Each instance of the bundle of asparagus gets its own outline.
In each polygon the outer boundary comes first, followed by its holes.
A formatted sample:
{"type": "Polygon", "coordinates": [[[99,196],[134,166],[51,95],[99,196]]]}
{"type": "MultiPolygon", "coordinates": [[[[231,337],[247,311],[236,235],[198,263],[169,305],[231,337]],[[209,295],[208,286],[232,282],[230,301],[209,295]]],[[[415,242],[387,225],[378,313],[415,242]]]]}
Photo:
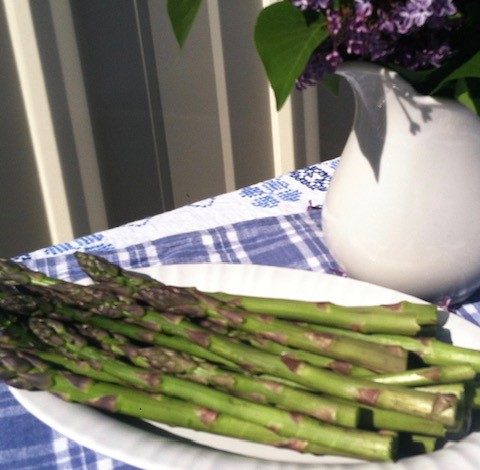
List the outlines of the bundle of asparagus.
{"type": "Polygon", "coordinates": [[[445,344],[432,337],[417,336],[438,324],[437,308],[432,305],[407,303],[366,307],[345,307],[324,302],[314,303],[203,293],[196,289],[168,286],[147,276],[125,270],[97,256],[77,252],[78,263],[96,283],[87,287],[51,278],[7,260],[0,260],[0,378],[15,387],[50,391],[65,399],[144,419],[216,433],[320,455],[342,455],[369,460],[393,460],[405,453],[433,451],[446,437],[456,436],[465,426],[472,408],[480,402],[473,383],[480,368],[480,352],[445,344]],[[417,358],[417,368],[411,368],[412,355],[417,358]]]}

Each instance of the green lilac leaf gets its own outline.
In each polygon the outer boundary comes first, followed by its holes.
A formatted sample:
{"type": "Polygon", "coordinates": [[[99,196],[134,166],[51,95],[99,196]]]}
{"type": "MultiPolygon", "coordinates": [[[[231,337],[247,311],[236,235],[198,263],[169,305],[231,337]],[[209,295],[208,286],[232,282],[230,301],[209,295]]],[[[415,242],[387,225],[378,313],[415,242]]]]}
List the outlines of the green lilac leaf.
{"type": "Polygon", "coordinates": [[[183,47],[198,11],[201,4],[202,0],[168,0],[167,7],[170,20],[177,41],[181,47],[183,47]]]}
{"type": "Polygon", "coordinates": [[[319,15],[311,20],[298,9],[292,5],[290,1],[286,0],[272,5],[262,10],[258,17],[254,33],[256,47],[265,68],[267,75],[276,97],[277,109],[281,108],[290,94],[297,79],[304,70],[313,52],[329,35],[324,15],[319,15]]]}

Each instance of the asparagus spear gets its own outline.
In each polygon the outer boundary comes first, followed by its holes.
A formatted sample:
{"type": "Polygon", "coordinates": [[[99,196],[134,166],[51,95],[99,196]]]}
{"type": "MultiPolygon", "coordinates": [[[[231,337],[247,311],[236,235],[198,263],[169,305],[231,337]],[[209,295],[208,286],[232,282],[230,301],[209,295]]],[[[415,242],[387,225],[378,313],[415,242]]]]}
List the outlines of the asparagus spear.
{"type": "Polygon", "coordinates": [[[466,383],[450,383],[448,384],[443,384],[422,386],[414,387],[418,390],[425,391],[433,393],[445,393],[454,394],[459,401],[464,401],[466,394],[466,383]]]}
{"type": "MultiPolygon", "coordinates": [[[[446,428],[440,423],[429,420],[431,419],[414,416],[396,411],[377,408],[361,404],[360,407],[360,427],[368,429],[377,429],[419,434],[440,437],[446,436],[446,428]]],[[[458,397],[459,401],[463,400],[462,396],[457,394],[457,388],[449,389],[447,385],[437,385],[438,390],[428,387],[418,387],[418,390],[430,393],[451,393],[458,397]],[[443,390],[439,387],[446,387],[443,390]]],[[[261,377],[268,380],[295,388],[296,383],[266,375],[261,377]]],[[[347,400],[329,396],[328,398],[338,403],[350,403],[347,400]]],[[[301,390],[307,392],[312,389],[303,387],[301,390]]]]}
{"type": "MultiPolygon", "coordinates": [[[[145,275],[125,270],[100,257],[85,253],[77,252],[75,256],[80,265],[89,276],[96,281],[104,283],[115,289],[126,288],[132,297],[146,302],[155,307],[175,313],[187,314],[195,312],[201,315],[205,312],[203,304],[206,303],[211,305],[215,303],[215,298],[192,288],[169,287],[145,275]],[[167,297],[162,293],[166,288],[173,289],[175,293],[169,298],[171,303],[165,301],[162,306],[158,307],[158,299],[167,297]],[[182,296],[181,301],[173,301],[175,295],[182,296]]],[[[330,312],[321,308],[316,308],[314,318],[321,319],[326,323],[352,329],[356,331],[373,332],[385,332],[407,334],[415,334],[421,329],[414,314],[397,315],[391,314],[392,308],[382,308],[385,314],[381,316],[364,313],[360,315],[345,313],[333,316],[330,312]]],[[[239,304],[238,298],[231,301],[231,305],[226,304],[225,308],[230,310],[239,304]]],[[[300,319],[311,318],[310,312],[306,312],[300,319]]],[[[287,303],[284,311],[289,312],[291,307],[295,307],[287,303]]],[[[404,310],[405,305],[398,305],[398,311],[404,310]]],[[[268,313],[274,313],[279,310],[274,308],[268,313]]],[[[411,311],[416,311],[413,307],[411,311]]]]}
{"type": "Polygon", "coordinates": [[[330,369],[338,373],[345,375],[350,375],[356,377],[362,377],[375,376],[374,372],[358,366],[353,365],[345,361],[336,360],[307,351],[288,347],[267,339],[250,335],[244,335],[239,337],[255,347],[271,353],[282,356],[287,356],[297,360],[304,361],[317,367],[330,369]]]}
{"type": "MultiPolygon", "coordinates": [[[[413,338],[396,335],[366,335],[361,333],[316,325],[309,324],[308,327],[316,331],[324,333],[330,333],[363,340],[378,344],[385,345],[397,346],[409,351],[417,355],[426,363],[432,365],[466,364],[471,366],[477,373],[480,372],[480,351],[461,347],[446,343],[431,337],[425,337],[413,338]]],[[[303,322],[302,326],[306,326],[303,322]]]]}
{"type": "Polygon", "coordinates": [[[31,270],[24,266],[9,260],[0,258],[0,276],[2,284],[11,286],[22,285],[39,285],[46,286],[59,284],[65,281],[53,278],[47,276],[43,273],[31,270]]]}
{"type": "Polygon", "coordinates": [[[347,306],[339,305],[329,302],[312,302],[245,296],[238,296],[221,293],[210,293],[212,297],[232,306],[239,306],[248,311],[257,313],[273,315],[284,319],[304,321],[326,325],[335,326],[365,333],[383,333],[396,331],[398,334],[413,335],[417,333],[422,325],[436,325],[438,321],[437,306],[430,304],[418,304],[404,301],[395,304],[375,306],[347,306]]]}
{"type": "Polygon", "coordinates": [[[384,429],[401,432],[414,433],[438,437],[442,437],[446,435],[446,430],[445,426],[437,422],[432,421],[427,418],[423,418],[406,414],[392,410],[386,410],[361,404],[360,419],[360,426],[369,429],[384,429]]]}
{"type": "Polygon", "coordinates": [[[435,365],[462,364],[469,364],[476,372],[480,372],[480,351],[472,349],[456,346],[442,342],[434,338],[404,338],[391,335],[374,337],[374,341],[378,344],[386,344],[397,345],[418,355],[425,363],[435,365]]]}
{"type": "Polygon", "coordinates": [[[199,430],[295,450],[319,454],[334,453],[333,449],[310,444],[308,441],[297,438],[284,438],[265,427],[186,402],[161,395],[154,395],[113,384],[98,382],[91,379],[50,368],[30,356],[8,350],[0,350],[0,375],[9,375],[8,384],[14,387],[53,392],[65,400],[85,404],[108,411],[160,422],[175,426],[181,426],[199,430]]]}
{"type": "Polygon", "coordinates": [[[395,384],[407,386],[417,386],[433,384],[445,384],[468,381],[473,379],[476,375],[475,371],[471,366],[464,364],[456,364],[454,365],[440,366],[416,369],[407,371],[402,373],[392,374],[388,374],[372,377],[371,380],[377,383],[391,384],[395,384]]]}
{"type": "Polygon", "coordinates": [[[356,427],[358,423],[359,407],[351,403],[340,404],[321,396],[305,392],[273,382],[222,370],[212,364],[201,361],[167,348],[151,347],[137,347],[128,342],[126,338],[116,335],[112,335],[103,330],[87,325],[79,325],[78,328],[82,334],[94,339],[106,350],[115,354],[129,358],[132,363],[140,367],[151,369],[158,369],[164,372],[171,373],[188,380],[213,386],[248,400],[264,404],[274,404],[285,410],[302,413],[333,424],[348,427],[356,427]]]}
{"type": "Polygon", "coordinates": [[[154,371],[147,371],[111,358],[92,346],[88,346],[82,338],[67,331],[60,322],[32,317],[30,327],[41,340],[55,347],[61,347],[83,359],[95,361],[106,372],[116,376],[136,387],[151,391],[158,391],[174,397],[194,402],[195,404],[266,426],[281,435],[288,437],[294,436],[323,446],[327,446],[337,451],[345,451],[350,455],[355,455],[361,458],[380,460],[390,460],[394,441],[391,437],[375,433],[333,426],[302,415],[296,415],[277,409],[242,400],[200,384],[189,382],[169,375],[154,371]]]}

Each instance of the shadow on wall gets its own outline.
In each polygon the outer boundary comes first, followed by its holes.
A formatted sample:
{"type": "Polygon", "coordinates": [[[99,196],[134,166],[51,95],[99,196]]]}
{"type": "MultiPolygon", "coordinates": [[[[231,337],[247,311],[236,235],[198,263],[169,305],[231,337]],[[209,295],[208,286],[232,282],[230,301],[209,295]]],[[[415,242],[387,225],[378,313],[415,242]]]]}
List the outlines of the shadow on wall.
{"type": "Polygon", "coordinates": [[[351,130],[353,123],[355,106],[353,93],[348,83],[342,78],[340,84],[338,97],[320,83],[318,86],[319,132],[321,161],[337,157],[341,154],[351,130]]]}

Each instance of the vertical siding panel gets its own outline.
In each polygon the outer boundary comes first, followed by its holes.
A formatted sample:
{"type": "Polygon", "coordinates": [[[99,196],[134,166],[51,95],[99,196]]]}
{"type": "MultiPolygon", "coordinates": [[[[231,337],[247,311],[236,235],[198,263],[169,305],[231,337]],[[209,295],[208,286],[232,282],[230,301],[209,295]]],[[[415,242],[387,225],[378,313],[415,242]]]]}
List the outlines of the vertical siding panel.
{"type": "Polygon", "coordinates": [[[261,62],[256,51],[253,39],[255,22],[261,6],[261,1],[250,0],[245,2],[225,1],[218,2],[220,12],[224,58],[226,74],[232,142],[236,182],[237,187],[244,187],[270,178],[274,176],[272,142],[271,137],[269,92],[267,79],[261,62]]]}
{"type": "MultiPolygon", "coordinates": [[[[53,30],[52,32],[55,36],[62,77],[55,77],[63,80],[65,92],[66,114],[57,118],[71,122],[72,137],[75,156],[78,165],[80,190],[83,194],[85,205],[88,231],[92,232],[106,229],[108,225],[105,205],[93,134],[84,81],[76,38],[71,9],[69,2],[58,2],[54,0],[49,0],[53,30]]],[[[78,179],[78,175],[74,176],[78,179]]]]}
{"type": "Polygon", "coordinates": [[[73,231],[64,179],[61,166],[61,158],[58,151],[52,117],[50,111],[45,81],[36,40],[30,6],[28,0],[4,0],[4,5],[18,73],[35,156],[51,239],[54,244],[73,239],[73,231]]]}
{"type": "Polygon", "coordinates": [[[219,120],[223,167],[225,182],[225,187],[227,191],[232,191],[236,188],[231,131],[231,125],[229,113],[229,103],[227,93],[226,73],[225,66],[223,45],[221,33],[220,16],[219,7],[216,0],[208,0],[207,4],[212,48],[213,62],[219,120]]]}
{"type": "Polygon", "coordinates": [[[225,192],[227,188],[225,174],[224,154],[225,140],[221,133],[221,118],[219,108],[212,43],[212,33],[207,2],[203,2],[189,36],[181,51],[175,40],[167,14],[166,1],[153,1],[148,2],[161,98],[175,207],[225,192]]]}

